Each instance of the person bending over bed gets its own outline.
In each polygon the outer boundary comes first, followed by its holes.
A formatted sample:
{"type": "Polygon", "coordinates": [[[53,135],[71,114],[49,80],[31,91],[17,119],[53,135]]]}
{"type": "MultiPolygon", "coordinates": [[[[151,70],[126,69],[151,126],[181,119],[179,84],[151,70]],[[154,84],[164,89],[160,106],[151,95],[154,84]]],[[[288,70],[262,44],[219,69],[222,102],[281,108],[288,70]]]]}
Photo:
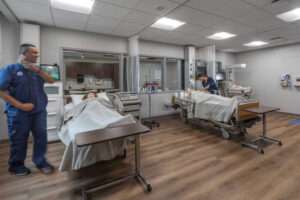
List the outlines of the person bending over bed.
{"type": "Polygon", "coordinates": [[[199,90],[203,91],[207,91],[211,93],[211,94],[215,94],[215,91],[219,90],[218,89],[218,88],[215,82],[212,78],[207,76],[206,74],[201,73],[198,75],[198,79],[202,81],[202,86],[204,87],[199,90]]]}
{"type": "Polygon", "coordinates": [[[88,92],[90,93],[85,94],[82,99],[83,100],[84,100],[91,98],[95,98],[99,96],[97,94],[93,92],[88,92]]]}

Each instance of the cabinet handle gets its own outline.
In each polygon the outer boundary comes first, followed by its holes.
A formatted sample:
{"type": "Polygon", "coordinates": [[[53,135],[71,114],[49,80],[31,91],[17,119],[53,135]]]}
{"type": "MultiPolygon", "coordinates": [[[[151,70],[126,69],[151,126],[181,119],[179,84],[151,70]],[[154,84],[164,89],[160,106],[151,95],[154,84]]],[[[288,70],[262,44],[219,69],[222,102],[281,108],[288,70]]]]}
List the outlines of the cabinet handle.
{"type": "Polygon", "coordinates": [[[48,127],[47,130],[50,130],[57,129],[57,127],[48,127]]]}
{"type": "Polygon", "coordinates": [[[58,114],[56,113],[48,113],[47,115],[49,116],[56,115],[58,114]]]}

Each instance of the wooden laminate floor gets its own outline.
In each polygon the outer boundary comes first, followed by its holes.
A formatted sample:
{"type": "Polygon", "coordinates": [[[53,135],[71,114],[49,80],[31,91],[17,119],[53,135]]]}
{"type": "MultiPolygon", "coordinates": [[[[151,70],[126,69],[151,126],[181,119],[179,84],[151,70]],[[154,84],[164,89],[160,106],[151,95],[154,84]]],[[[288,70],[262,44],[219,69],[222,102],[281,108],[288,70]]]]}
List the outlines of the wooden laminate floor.
{"type": "MultiPolygon", "coordinates": [[[[152,192],[147,192],[146,187],[132,179],[128,181],[96,192],[89,195],[90,199],[117,200],[138,200],[142,199],[153,200],[258,200],[300,200],[300,125],[289,124],[288,121],[296,119],[297,116],[278,113],[268,113],[267,118],[267,135],[283,140],[283,147],[275,143],[264,143],[265,149],[264,155],[254,150],[241,146],[240,142],[242,138],[238,135],[229,140],[223,140],[218,129],[210,127],[198,127],[192,124],[182,124],[177,116],[170,116],[157,119],[161,124],[160,128],[155,128],[148,134],[142,135],[141,148],[141,167],[144,174],[150,182],[153,188],[152,192]]],[[[82,185],[93,186],[134,170],[134,145],[130,143],[126,159],[119,157],[111,161],[102,162],[78,171],[70,172],[59,172],[58,168],[65,148],[62,143],[53,143],[48,145],[47,159],[57,168],[54,174],[44,175],[35,168],[32,162],[32,144],[29,145],[28,154],[25,165],[33,171],[30,175],[19,177],[7,173],[7,162],[9,154],[9,144],[0,144],[0,200],[18,200],[53,199],[58,200],[81,199],[80,189],[82,185]]],[[[248,130],[250,137],[256,136],[261,129],[261,122],[248,130]]]]}

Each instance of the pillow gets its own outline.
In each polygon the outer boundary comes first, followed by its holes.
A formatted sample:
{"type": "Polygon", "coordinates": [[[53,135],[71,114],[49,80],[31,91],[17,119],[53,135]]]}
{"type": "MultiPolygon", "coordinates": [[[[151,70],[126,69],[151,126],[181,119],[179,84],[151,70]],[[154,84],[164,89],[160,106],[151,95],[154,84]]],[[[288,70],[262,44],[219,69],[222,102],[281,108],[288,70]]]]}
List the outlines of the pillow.
{"type": "Polygon", "coordinates": [[[80,104],[78,103],[82,102],[82,99],[84,95],[71,95],[72,101],[74,104],[75,105],[80,104]]]}
{"type": "Polygon", "coordinates": [[[102,92],[97,94],[99,99],[100,98],[101,98],[105,100],[110,101],[109,97],[107,96],[106,92],[102,92]]]}
{"type": "Polygon", "coordinates": [[[73,108],[74,107],[74,103],[72,102],[70,103],[69,103],[64,106],[65,112],[67,112],[73,108]]]}

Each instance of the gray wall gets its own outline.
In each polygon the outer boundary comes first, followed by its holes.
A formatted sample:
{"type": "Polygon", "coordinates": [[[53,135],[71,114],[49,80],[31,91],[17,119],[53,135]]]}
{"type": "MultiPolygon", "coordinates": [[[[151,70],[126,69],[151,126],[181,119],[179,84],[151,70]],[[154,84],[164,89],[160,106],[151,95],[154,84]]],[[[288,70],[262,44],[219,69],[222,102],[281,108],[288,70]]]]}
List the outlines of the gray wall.
{"type": "Polygon", "coordinates": [[[283,74],[290,74],[292,78],[292,82],[295,76],[300,76],[300,44],[284,46],[272,48],[236,54],[236,59],[237,63],[247,63],[247,70],[236,70],[236,80],[238,84],[252,87],[253,91],[252,97],[259,99],[261,104],[271,106],[276,106],[280,107],[282,112],[286,112],[296,114],[300,114],[300,108],[299,104],[300,94],[300,87],[297,88],[292,85],[288,88],[281,87],[280,82],[280,76],[283,74]]]}
{"type": "Polygon", "coordinates": [[[161,57],[166,57],[183,59],[184,57],[184,48],[183,46],[168,44],[159,43],[147,41],[140,40],[139,43],[139,49],[140,55],[145,55],[161,57]]]}
{"type": "MultiPolygon", "coordinates": [[[[2,55],[0,55],[0,67],[2,67],[6,65],[16,61],[18,56],[18,48],[20,41],[20,27],[18,24],[10,23],[3,17],[0,12],[0,37],[1,35],[0,42],[1,46],[0,47],[0,52],[2,52],[2,55]]],[[[4,107],[4,103],[2,99],[0,99],[0,140],[3,139],[7,139],[8,137],[6,120],[6,116],[3,112],[4,107]]]]}
{"type": "Polygon", "coordinates": [[[42,26],[41,29],[41,63],[45,63],[50,64],[57,63],[62,65],[61,55],[61,48],[66,48],[86,50],[107,52],[126,53],[127,51],[127,39],[118,37],[109,36],[93,33],[58,28],[42,26]]]}
{"type": "Polygon", "coordinates": [[[237,63],[236,62],[236,55],[233,53],[226,52],[216,51],[216,60],[217,62],[221,62],[222,64],[222,68],[224,68],[224,67],[229,65],[237,63]]]}

